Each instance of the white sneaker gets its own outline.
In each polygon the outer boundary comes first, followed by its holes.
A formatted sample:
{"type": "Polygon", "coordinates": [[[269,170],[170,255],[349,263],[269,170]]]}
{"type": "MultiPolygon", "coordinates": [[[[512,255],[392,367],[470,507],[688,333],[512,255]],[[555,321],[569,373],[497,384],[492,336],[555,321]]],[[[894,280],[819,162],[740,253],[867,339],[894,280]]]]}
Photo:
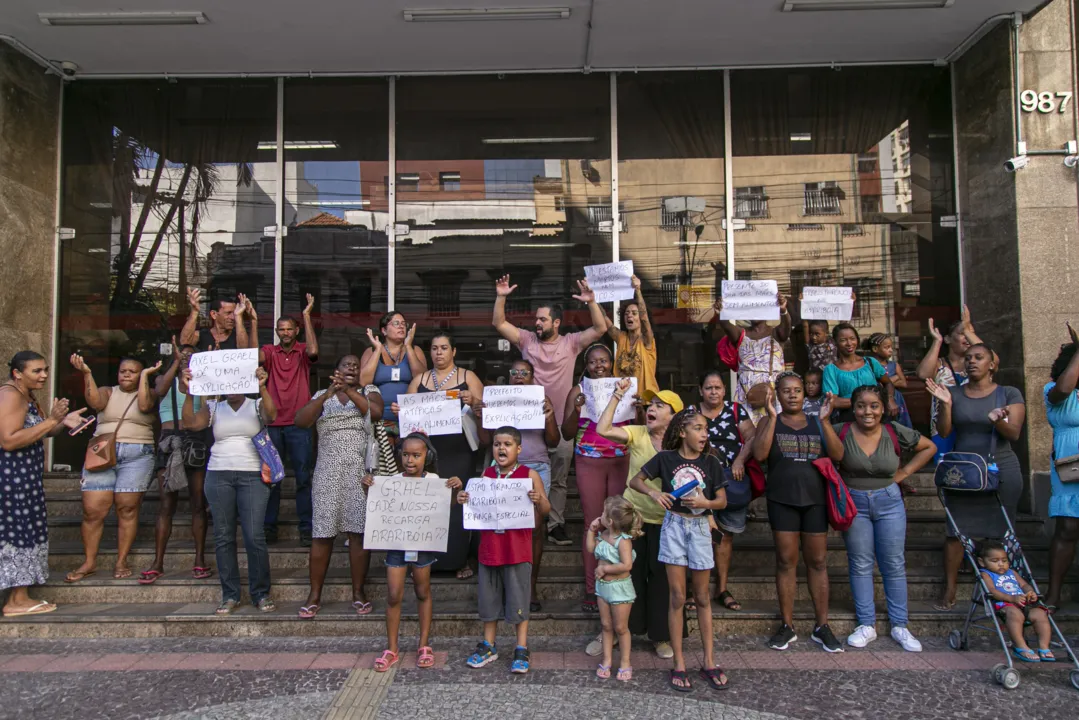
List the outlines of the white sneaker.
{"type": "Polygon", "coordinates": [[[585,650],[586,654],[591,657],[597,657],[603,652],[602,637],[602,633],[588,643],[585,650]]]}
{"type": "Polygon", "coordinates": [[[921,652],[923,648],[921,644],[909,631],[906,627],[897,627],[891,629],[891,636],[896,643],[903,647],[903,649],[909,652],[921,652]]]}
{"type": "Polygon", "coordinates": [[[662,641],[655,643],[655,652],[657,656],[662,659],[671,659],[674,655],[673,649],[669,642],[662,641]]]}
{"type": "Polygon", "coordinates": [[[856,648],[863,648],[871,642],[877,639],[877,633],[873,626],[859,625],[847,639],[847,644],[856,648]]]}

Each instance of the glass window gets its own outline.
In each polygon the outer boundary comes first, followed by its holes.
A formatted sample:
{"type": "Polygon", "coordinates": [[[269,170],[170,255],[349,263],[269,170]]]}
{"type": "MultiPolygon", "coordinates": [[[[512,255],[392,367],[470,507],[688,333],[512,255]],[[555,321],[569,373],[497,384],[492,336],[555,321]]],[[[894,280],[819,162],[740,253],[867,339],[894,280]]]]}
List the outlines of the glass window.
{"type": "Polygon", "coordinates": [[[568,331],[591,325],[586,308],[571,299],[585,265],[612,261],[612,216],[610,202],[609,77],[597,76],[546,76],[401,78],[397,83],[397,223],[408,223],[411,232],[396,239],[396,307],[419,326],[419,341],[426,343],[435,327],[452,328],[458,342],[457,364],[474,369],[484,382],[497,382],[513,353],[497,350],[497,333],[490,325],[495,279],[508,272],[518,287],[506,306],[512,322],[530,328],[535,307],[543,302],[560,302],[568,309],[562,326],[568,331]]]}
{"type": "Polygon", "coordinates": [[[947,69],[919,67],[867,68],[732,71],[732,106],[733,174],[739,203],[742,188],[765,187],[768,195],[768,215],[746,219],[753,232],[737,234],[735,248],[736,273],[752,272],[755,279],[775,279],[782,292],[792,295],[791,310],[797,325],[786,358],[800,370],[806,366],[805,343],[798,321],[798,295],[803,287],[814,285],[850,285],[857,293],[852,320],[864,339],[877,331],[897,337],[898,355],[913,387],[906,394],[916,422],[928,422],[924,393],[911,375],[925,348],[926,319],[957,317],[959,294],[955,229],[940,226],[942,216],[954,214],[952,149],[949,77],[947,69]]]}
{"type": "MultiPolygon", "coordinates": [[[[70,85],[65,91],[62,183],[62,226],[75,229],[75,238],[62,241],[60,264],[60,317],[59,358],[80,351],[91,365],[99,384],[114,384],[120,356],[134,355],[156,363],[160,345],[179,333],[188,312],[187,289],[201,289],[204,317],[210,301],[247,294],[263,313],[272,314],[274,282],[274,239],[264,235],[264,227],[275,225],[276,171],[275,159],[276,89],[274,80],[179,80],[175,81],[89,82],[70,85]]],[[[63,434],[56,441],[56,462],[80,467],[87,433],[74,440],[63,434]]],[[[60,394],[84,405],[81,381],[61,367],[56,369],[60,394]]]]}
{"type": "MultiPolygon", "coordinates": [[[[285,84],[285,223],[288,229],[284,241],[282,291],[283,314],[299,319],[309,293],[316,297],[312,318],[321,351],[311,391],[326,385],[338,358],[346,354],[360,354],[367,347],[366,328],[377,329],[377,318],[387,310],[387,261],[388,188],[385,179],[388,163],[388,82],[383,79],[288,79],[285,84]]],[[[265,321],[263,343],[273,342],[273,324],[265,321]]]]}
{"type": "MultiPolygon", "coordinates": [[[[725,212],[723,78],[721,72],[624,74],[618,77],[619,195],[627,219],[620,240],[620,258],[633,260],[652,319],[658,349],[657,381],[662,388],[676,390],[687,402],[696,400],[698,375],[715,364],[715,345],[694,320],[694,310],[712,305],[718,282],[726,277],[726,237],[723,222],[725,212]]],[[[764,186],[736,188],[736,217],[749,217],[768,212],[768,194],[764,186]]]]}

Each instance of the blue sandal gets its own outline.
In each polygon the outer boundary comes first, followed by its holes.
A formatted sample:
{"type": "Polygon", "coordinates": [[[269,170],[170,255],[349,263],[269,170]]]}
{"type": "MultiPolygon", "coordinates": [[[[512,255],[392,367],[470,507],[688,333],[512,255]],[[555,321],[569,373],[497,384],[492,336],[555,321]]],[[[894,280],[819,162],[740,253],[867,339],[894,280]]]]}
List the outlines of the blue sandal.
{"type": "Polygon", "coordinates": [[[1056,658],[1051,649],[1038,649],[1037,651],[1039,658],[1040,662],[1056,662],[1056,658]]]}
{"type": "Polygon", "coordinates": [[[1031,663],[1037,663],[1041,661],[1034,651],[1029,649],[1021,649],[1013,647],[1013,655],[1021,661],[1031,663]]]}
{"type": "Polygon", "coordinates": [[[513,660],[511,664],[511,673],[522,674],[528,673],[530,668],[530,654],[529,649],[519,646],[515,650],[513,660]]]}

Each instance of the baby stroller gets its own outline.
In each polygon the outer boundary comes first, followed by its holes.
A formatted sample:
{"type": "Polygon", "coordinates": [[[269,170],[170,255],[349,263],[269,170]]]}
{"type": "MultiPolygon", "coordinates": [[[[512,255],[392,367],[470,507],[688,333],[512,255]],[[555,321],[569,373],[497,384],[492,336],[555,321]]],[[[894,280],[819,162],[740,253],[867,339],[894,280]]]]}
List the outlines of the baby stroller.
{"type": "MultiPolygon", "coordinates": [[[[965,557],[972,567],[976,580],[969,608],[963,628],[954,630],[949,634],[948,643],[953,650],[968,650],[970,629],[975,628],[988,632],[995,632],[1004,651],[1006,664],[996,664],[991,671],[993,679],[1007,689],[1016,689],[1020,683],[1020,676],[1014,665],[1008,645],[1008,638],[994,607],[992,598],[980,570],[974,541],[959,529],[948,507],[947,496],[954,492],[970,492],[939,487],[938,495],[945,510],[948,524],[962,545],[965,557]]],[[[1006,524],[1007,530],[1003,541],[1009,560],[1010,567],[1028,583],[1040,597],[1040,592],[1007,513],[996,492],[992,491],[1006,524]]],[[[1070,681],[1075,688],[1079,690],[1079,663],[1051,614],[1049,620],[1053,632],[1066,653],[1068,660],[1077,667],[1070,672],[1070,681]]],[[[1065,658],[1057,658],[1060,663],[1065,658]]]]}

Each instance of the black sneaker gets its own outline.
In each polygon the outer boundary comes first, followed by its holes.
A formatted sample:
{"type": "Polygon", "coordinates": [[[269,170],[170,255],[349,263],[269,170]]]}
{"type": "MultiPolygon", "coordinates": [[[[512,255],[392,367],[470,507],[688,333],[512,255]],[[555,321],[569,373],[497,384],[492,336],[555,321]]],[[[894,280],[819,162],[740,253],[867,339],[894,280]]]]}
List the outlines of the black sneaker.
{"type": "Polygon", "coordinates": [[[278,540],[278,530],[276,526],[264,526],[264,532],[265,542],[268,544],[275,544],[278,540]]]}
{"type": "Polygon", "coordinates": [[[548,542],[561,546],[567,546],[572,544],[573,542],[566,534],[564,526],[559,525],[552,528],[548,533],[548,542]]]}
{"type": "Polygon", "coordinates": [[[797,636],[793,628],[789,625],[783,624],[772,637],[768,642],[768,646],[773,649],[782,651],[788,649],[790,644],[797,640],[797,636]]]}
{"type": "Polygon", "coordinates": [[[301,529],[299,532],[299,542],[302,547],[311,547],[312,543],[312,534],[310,530],[305,530],[301,529]]]}
{"type": "Polygon", "coordinates": [[[836,638],[828,625],[824,624],[814,630],[811,636],[812,640],[820,644],[825,651],[831,653],[839,653],[844,652],[844,648],[836,638]]]}

